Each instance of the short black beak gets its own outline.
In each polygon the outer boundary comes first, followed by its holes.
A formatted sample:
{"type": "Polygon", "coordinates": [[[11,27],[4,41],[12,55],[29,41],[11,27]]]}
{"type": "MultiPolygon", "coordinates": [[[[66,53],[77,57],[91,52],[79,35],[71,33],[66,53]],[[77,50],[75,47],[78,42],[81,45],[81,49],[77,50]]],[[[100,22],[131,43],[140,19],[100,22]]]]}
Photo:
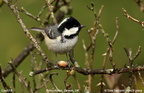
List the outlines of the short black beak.
{"type": "Polygon", "coordinates": [[[86,27],[85,26],[85,25],[81,25],[80,28],[86,27]]]}

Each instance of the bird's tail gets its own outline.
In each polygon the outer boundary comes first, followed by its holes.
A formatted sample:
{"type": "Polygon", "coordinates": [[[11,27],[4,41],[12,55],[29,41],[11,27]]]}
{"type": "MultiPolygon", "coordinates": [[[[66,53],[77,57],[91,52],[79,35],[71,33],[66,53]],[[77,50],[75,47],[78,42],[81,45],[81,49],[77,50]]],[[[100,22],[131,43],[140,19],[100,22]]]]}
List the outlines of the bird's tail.
{"type": "Polygon", "coordinates": [[[28,30],[30,30],[40,32],[44,32],[44,29],[42,28],[33,27],[28,30]]]}

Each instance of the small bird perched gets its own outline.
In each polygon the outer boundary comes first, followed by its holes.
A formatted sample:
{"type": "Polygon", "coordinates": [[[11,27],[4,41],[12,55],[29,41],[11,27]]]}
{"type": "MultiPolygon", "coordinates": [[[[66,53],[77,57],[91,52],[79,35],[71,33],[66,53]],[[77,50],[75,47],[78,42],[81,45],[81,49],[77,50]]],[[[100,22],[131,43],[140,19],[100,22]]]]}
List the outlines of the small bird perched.
{"type": "Polygon", "coordinates": [[[80,24],[76,19],[72,17],[67,17],[69,18],[65,18],[59,25],[55,25],[44,28],[45,29],[40,28],[36,28],[34,27],[29,30],[32,30],[37,31],[42,33],[44,36],[46,45],[48,48],[50,50],[56,54],[57,57],[57,54],[64,54],[68,55],[66,54],[71,51],[75,46],[78,40],[78,35],[81,29],[82,28],[86,26],[80,24]]]}

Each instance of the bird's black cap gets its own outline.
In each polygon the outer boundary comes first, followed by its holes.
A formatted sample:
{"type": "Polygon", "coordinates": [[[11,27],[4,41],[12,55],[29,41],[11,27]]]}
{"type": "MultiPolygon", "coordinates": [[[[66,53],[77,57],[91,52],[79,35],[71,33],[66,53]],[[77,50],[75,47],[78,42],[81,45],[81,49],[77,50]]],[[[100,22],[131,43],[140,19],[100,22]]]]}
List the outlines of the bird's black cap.
{"type": "Polygon", "coordinates": [[[85,27],[79,23],[76,19],[72,17],[67,17],[69,18],[65,18],[58,26],[58,31],[62,33],[65,29],[65,28],[69,29],[75,27],[79,27],[80,28],[85,27]]]}

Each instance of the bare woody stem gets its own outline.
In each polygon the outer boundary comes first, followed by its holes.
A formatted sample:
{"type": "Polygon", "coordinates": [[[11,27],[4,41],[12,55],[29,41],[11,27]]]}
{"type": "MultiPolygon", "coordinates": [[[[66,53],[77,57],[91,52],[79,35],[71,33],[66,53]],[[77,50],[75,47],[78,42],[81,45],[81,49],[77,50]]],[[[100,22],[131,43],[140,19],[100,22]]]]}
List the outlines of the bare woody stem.
{"type": "Polygon", "coordinates": [[[89,75],[104,74],[110,74],[110,75],[114,74],[129,73],[131,70],[131,72],[144,71],[144,66],[134,66],[131,68],[129,68],[129,65],[128,67],[118,68],[116,70],[112,69],[91,69],[78,67],[64,68],[58,68],[54,67],[42,69],[37,71],[34,71],[32,75],[31,73],[31,76],[46,72],[46,71],[57,70],[73,70],[81,74],[85,75],[89,75]]]}

